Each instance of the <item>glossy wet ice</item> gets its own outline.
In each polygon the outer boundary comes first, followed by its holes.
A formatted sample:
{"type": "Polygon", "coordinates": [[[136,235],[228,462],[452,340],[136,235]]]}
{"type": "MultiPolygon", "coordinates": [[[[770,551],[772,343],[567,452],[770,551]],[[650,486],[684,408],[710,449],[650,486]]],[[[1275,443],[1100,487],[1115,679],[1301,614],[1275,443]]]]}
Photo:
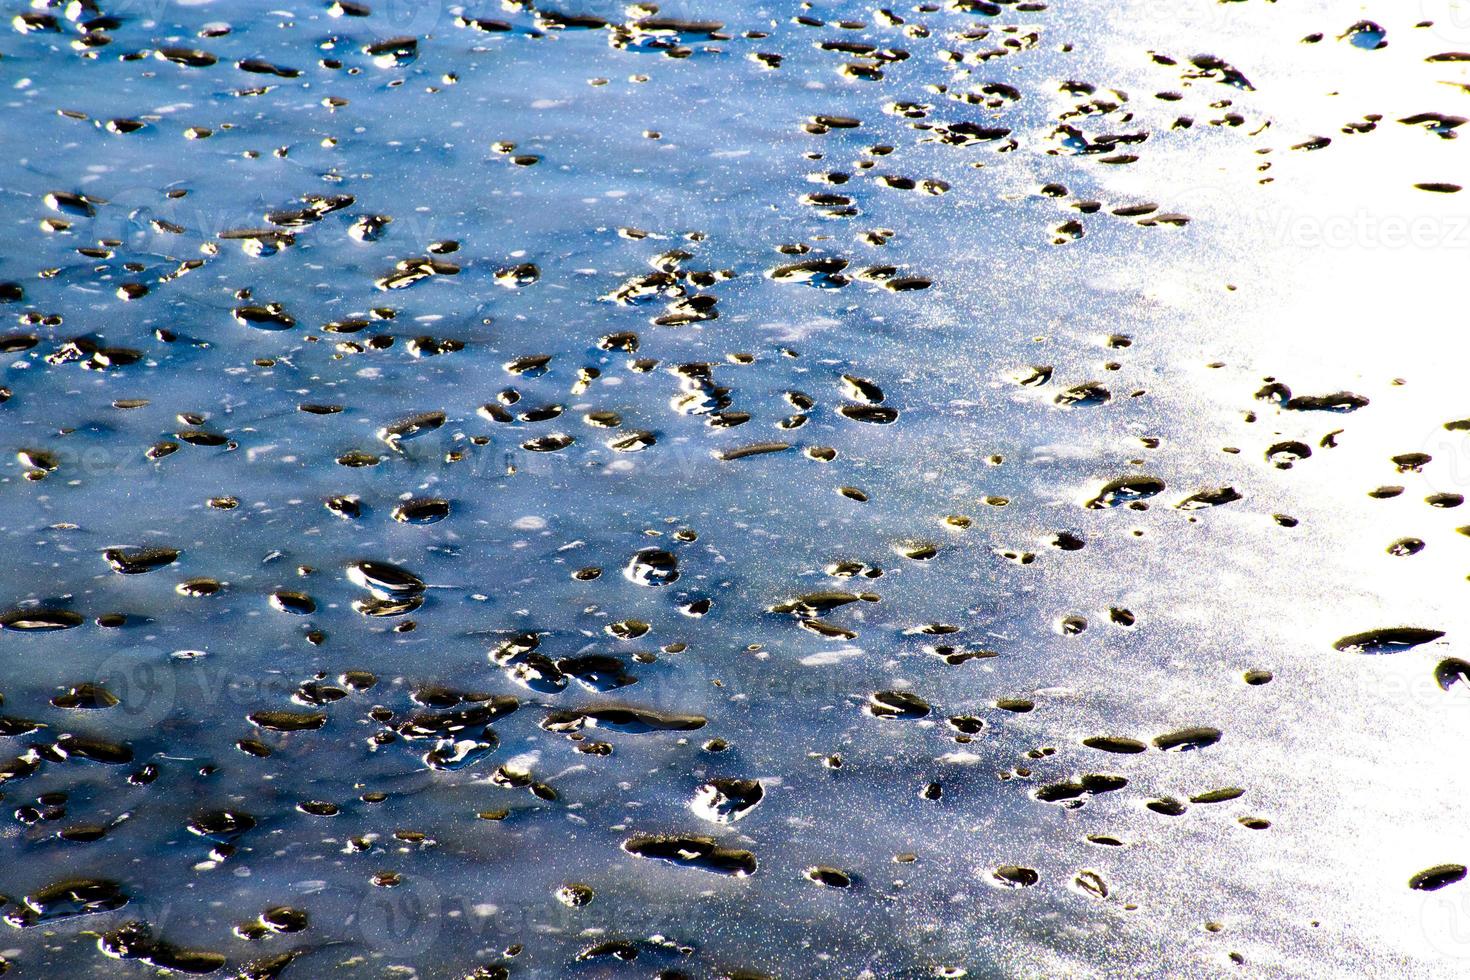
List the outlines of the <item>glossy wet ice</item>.
{"type": "Polygon", "coordinates": [[[161,969],[247,976],[1217,976],[1450,976],[1470,968],[1463,747],[1470,725],[1464,634],[1470,436],[1456,295],[1470,234],[1462,183],[1470,30],[1454,8],[1261,4],[939,4],[882,11],[856,4],[548,8],[118,1],[22,6],[0,45],[4,396],[2,722],[4,962],[25,977],[161,969]]]}

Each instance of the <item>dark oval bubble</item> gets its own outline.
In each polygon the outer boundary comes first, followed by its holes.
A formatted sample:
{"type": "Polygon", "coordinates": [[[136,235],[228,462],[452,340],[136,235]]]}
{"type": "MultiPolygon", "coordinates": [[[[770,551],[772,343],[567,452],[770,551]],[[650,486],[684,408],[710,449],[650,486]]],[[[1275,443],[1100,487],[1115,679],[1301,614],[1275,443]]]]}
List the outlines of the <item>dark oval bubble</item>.
{"type": "Polygon", "coordinates": [[[1040,880],[1040,875],[1035,869],[1013,865],[1004,865],[994,869],[991,874],[992,882],[1002,888],[1024,888],[1036,885],[1040,880]]]}
{"type": "Polygon", "coordinates": [[[1137,475],[1117,478],[1105,483],[1085,505],[1090,509],[1106,509],[1122,506],[1140,501],[1156,495],[1165,489],[1164,481],[1151,476],[1137,475]]]}
{"type": "Polygon", "coordinates": [[[1342,652],[1365,654],[1387,654],[1396,653],[1437,640],[1446,635],[1443,631],[1419,627],[1402,626],[1381,628],[1343,637],[1333,644],[1333,648],[1342,652]]]}
{"type": "Polygon", "coordinates": [[[1457,864],[1445,864],[1428,868],[1413,875],[1409,881],[1409,887],[1414,890],[1433,891],[1461,881],[1466,877],[1467,869],[1465,865],[1457,864]]]}
{"type": "Polygon", "coordinates": [[[1135,739],[1119,736],[1097,736],[1084,739],[1082,745],[1105,752],[1120,754],[1135,754],[1144,752],[1147,748],[1145,743],[1135,739]]]}
{"type": "Polygon", "coordinates": [[[163,548],[146,548],[138,549],[112,548],[104,551],[103,556],[116,573],[130,575],[147,573],[172,564],[178,559],[180,553],[177,549],[163,548]]]}
{"type": "Polygon", "coordinates": [[[722,847],[712,837],[694,836],[634,836],[623,842],[623,850],[637,857],[657,860],[680,866],[732,877],[747,877],[756,873],[758,865],[755,855],[748,850],[722,847]]]}
{"type": "Polygon", "coordinates": [[[79,878],[58,881],[25,896],[22,905],[12,907],[3,915],[7,923],[18,928],[28,928],[43,923],[79,916],[114,911],[127,905],[129,898],[122,885],[112,880],[79,878]]]}
{"type": "Polygon", "coordinates": [[[397,505],[392,512],[393,519],[401,523],[416,524],[432,524],[443,520],[450,515],[451,507],[449,501],[439,498],[413,498],[397,505]]]}
{"type": "Polygon", "coordinates": [[[929,715],[932,709],[928,702],[912,693],[905,691],[886,690],[876,692],[870,696],[864,710],[875,718],[895,720],[924,718],[929,715]]]}
{"type": "Polygon", "coordinates": [[[663,549],[642,549],[630,559],[624,571],[625,576],[629,581],[642,586],[656,587],[668,585],[679,579],[678,558],[673,554],[663,549]]]}
{"type": "Polygon", "coordinates": [[[59,609],[13,609],[0,615],[0,626],[7,630],[22,632],[43,632],[70,629],[81,625],[84,619],[81,615],[69,610],[59,609]]]}
{"type": "Polygon", "coordinates": [[[1153,742],[1158,749],[1168,752],[1189,751],[1197,750],[1216,744],[1222,737],[1221,730],[1205,726],[1182,729],[1156,737],[1153,742]]]}
{"type": "Polygon", "coordinates": [[[422,593],[426,587],[422,579],[406,569],[388,562],[373,560],[363,560],[350,563],[347,568],[347,579],[354,584],[372,591],[381,598],[388,599],[422,593]]]}

